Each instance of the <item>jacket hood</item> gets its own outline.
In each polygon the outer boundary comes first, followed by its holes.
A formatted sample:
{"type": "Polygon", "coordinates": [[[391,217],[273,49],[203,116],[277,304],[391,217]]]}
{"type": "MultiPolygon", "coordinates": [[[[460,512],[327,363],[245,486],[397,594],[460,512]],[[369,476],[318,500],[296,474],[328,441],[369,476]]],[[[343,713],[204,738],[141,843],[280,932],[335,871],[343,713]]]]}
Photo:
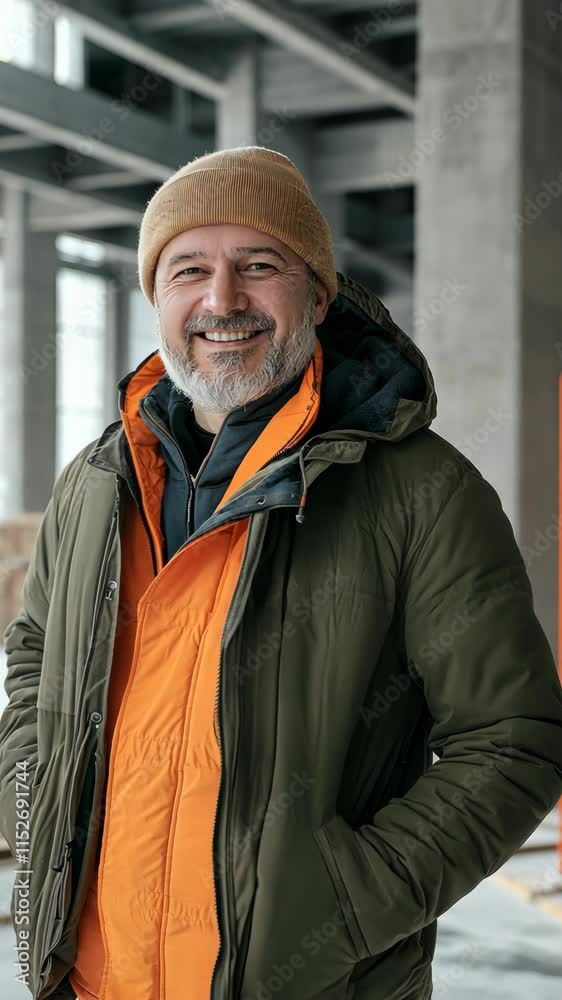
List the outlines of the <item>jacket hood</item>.
{"type": "Polygon", "coordinates": [[[437,400],[433,379],[426,359],[407,334],[395,324],[386,308],[375,294],[362,284],[338,272],[338,296],[331,303],[324,321],[316,330],[323,350],[324,362],[320,408],[313,434],[341,429],[362,430],[391,441],[397,441],[430,424],[435,417],[437,400]]]}

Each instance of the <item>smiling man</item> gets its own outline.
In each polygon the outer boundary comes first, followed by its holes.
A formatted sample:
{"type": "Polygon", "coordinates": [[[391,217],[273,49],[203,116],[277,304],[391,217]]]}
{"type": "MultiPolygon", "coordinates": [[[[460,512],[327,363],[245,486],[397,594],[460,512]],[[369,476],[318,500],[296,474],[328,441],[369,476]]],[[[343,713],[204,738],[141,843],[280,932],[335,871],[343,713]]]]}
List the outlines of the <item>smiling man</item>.
{"type": "Polygon", "coordinates": [[[26,577],[21,612],[6,631],[8,705],[0,721],[0,826],[14,853],[23,840],[17,807],[25,806],[16,762],[27,761],[29,820],[28,952],[33,996],[109,1000],[365,1000],[429,1000],[437,918],[509,857],[538,825],[562,792],[562,698],[553,658],[537,618],[525,566],[496,491],[458,450],[430,429],[437,400],[427,361],[370,290],[335,271],[330,231],[301,174],[287,157],[259,146],[201,156],[181,169],[156,191],[143,216],[139,245],[140,286],[155,309],[158,348],[119,382],[120,418],[78,454],[57,478],[26,577]]]}
{"type": "Polygon", "coordinates": [[[302,373],[314,351],[317,324],[322,323],[328,307],[327,288],[315,280],[314,272],[293,250],[271,235],[264,244],[262,232],[246,227],[227,224],[195,228],[172,239],[160,256],[156,272],[155,291],[161,356],[176,387],[190,399],[198,423],[212,432],[217,432],[230,411],[279,388],[302,373]]]}

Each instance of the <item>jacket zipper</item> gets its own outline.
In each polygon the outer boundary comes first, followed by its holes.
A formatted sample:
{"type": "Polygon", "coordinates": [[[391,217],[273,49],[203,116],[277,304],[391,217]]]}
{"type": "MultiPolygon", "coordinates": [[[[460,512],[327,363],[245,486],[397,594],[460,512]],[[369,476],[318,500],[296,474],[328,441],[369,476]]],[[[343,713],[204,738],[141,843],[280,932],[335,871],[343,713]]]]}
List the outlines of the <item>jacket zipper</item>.
{"type": "MultiPolygon", "coordinates": [[[[219,734],[223,734],[222,717],[220,710],[220,693],[222,689],[222,665],[224,654],[225,639],[228,634],[228,629],[243,581],[247,576],[247,570],[252,551],[255,557],[256,546],[252,536],[251,525],[247,537],[240,571],[228,610],[221,639],[219,660],[218,683],[219,699],[216,704],[220,733],[217,732],[221,763],[219,791],[213,830],[213,858],[216,857],[218,844],[217,835],[218,818],[226,785],[222,748],[223,740],[219,734]]],[[[220,922],[220,888],[213,864],[213,878],[215,890],[215,905],[219,935],[219,942],[221,941],[220,922]]],[[[235,714],[236,728],[236,744],[233,754],[233,765],[235,767],[238,749],[239,722],[238,707],[238,688],[236,688],[236,710],[235,714]]],[[[219,962],[220,946],[213,972],[211,983],[211,1000],[214,1000],[214,989],[219,962]]],[[[227,807],[225,838],[227,846],[230,842],[230,814],[227,807]]],[[[231,989],[230,982],[225,997],[220,1000],[229,1000],[231,989]]],[[[225,882],[228,875],[228,865],[225,865],[225,882]]],[[[263,530],[260,538],[263,543],[263,530]]]]}
{"type": "MultiPolygon", "coordinates": [[[[112,473],[117,479],[121,479],[127,486],[136,505],[144,527],[146,532],[151,554],[154,574],[156,576],[158,572],[156,555],[152,538],[140,498],[136,493],[137,485],[136,480],[133,476],[129,476],[114,467],[103,462],[91,462],[93,468],[98,468],[112,473]]],[[[129,451],[128,441],[125,437],[125,450],[129,451]]]]}
{"type": "MultiPolygon", "coordinates": [[[[220,771],[221,775],[213,828],[213,858],[216,858],[217,848],[216,838],[217,828],[217,821],[222,801],[224,788],[226,784],[224,774],[224,760],[222,750],[223,742],[221,738],[222,726],[222,718],[220,712],[220,697],[224,640],[231,614],[245,569],[249,547],[249,533],[246,540],[246,546],[236,586],[228,610],[221,639],[219,659],[217,691],[215,703],[214,722],[218,717],[219,731],[215,726],[220,756],[220,771]]],[[[219,947],[211,981],[211,1000],[214,996],[214,988],[220,952],[222,944],[219,888],[219,884],[216,874],[215,864],[213,862],[213,878],[215,894],[215,907],[219,939],[219,947]]],[[[228,828],[226,834],[226,840],[228,845],[228,828]]]]}
{"type": "Polygon", "coordinates": [[[191,533],[191,516],[192,498],[198,481],[214,449],[226,421],[224,421],[219,430],[215,435],[213,442],[198,471],[195,477],[193,477],[187,466],[182,450],[177,443],[164,424],[152,414],[148,412],[143,402],[141,405],[144,413],[148,418],[171,442],[179,453],[183,464],[186,480],[192,485],[189,491],[186,516],[186,539],[191,533]]]}
{"type": "Polygon", "coordinates": [[[188,499],[186,532],[188,538],[191,533],[191,517],[192,499],[194,496],[197,483],[214,449],[225,423],[225,420],[218,431],[215,435],[213,442],[198,471],[195,477],[188,473],[191,481],[191,487],[188,499]]]}
{"type": "Polygon", "coordinates": [[[101,566],[98,578],[94,610],[94,615],[90,643],[82,676],[76,704],[76,719],[79,715],[87,678],[92,659],[103,600],[112,600],[118,584],[113,580],[105,582],[105,574],[118,518],[120,506],[120,498],[116,483],[116,493],[111,523],[107,538],[101,566]]]}
{"type": "MultiPolygon", "coordinates": [[[[145,415],[164,435],[169,440],[179,453],[184,469],[186,480],[193,482],[193,478],[188,468],[182,451],[163,423],[156,418],[153,414],[149,413],[143,400],[139,405],[145,415]]],[[[186,524],[189,520],[189,506],[191,498],[191,490],[189,491],[186,524]]]]}
{"type": "Polygon", "coordinates": [[[148,540],[151,554],[154,576],[156,576],[158,572],[158,568],[155,549],[152,537],[141,500],[136,495],[131,483],[126,479],[127,484],[140,515],[148,540]]]}
{"type": "MultiPolygon", "coordinates": [[[[100,619],[103,600],[112,600],[118,583],[113,580],[105,581],[105,574],[118,517],[120,504],[118,491],[115,498],[111,523],[107,538],[97,584],[92,629],[88,651],[82,675],[76,703],[75,717],[80,727],[81,719],[81,710],[87,678],[92,660],[96,637],[100,619]]],[[[59,854],[56,858],[53,868],[58,871],[66,865],[69,855],[69,844],[67,843],[59,849],[59,854]]],[[[67,793],[69,808],[72,800],[72,793],[77,776],[78,767],[80,760],[79,756],[67,793]]],[[[73,742],[72,754],[78,749],[78,739],[73,742]]],[[[63,837],[66,829],[66,819],[61,830],[63,837]]],[[[88,734],[84,737],[85,741],[88,734]]]]}
{"type": "MultiPolygon", "coordinates": [[[[57,946],[63,934],[65,928],[64,913],[64,902],[70,868],[69,863],[72,855],[73,839],[69,839],[65,844],[57,864],[50,867],[57,872],[57,878],[52,888],[52,898],[50,907],[45,919],[45,925],[46,931],[45,940],[49,942],[45,955],[41,957],[41,970],[57,946]],[[52,939],[53,921],[58,921],[57,935],[52,939]]],[[[69,786],[64,823],[62,827],[62,834],[68,833],[69,837],[72,832],[70,826],[73,796],[77,788],[77,783],[81,766],[85,760],[90,760],[85,750],[89,743],[91,728],[87,732],[82,745],[84,749],[77,759],[69,786]]],[[[101,719],[100,713],[91,713],[88,724],[89,728],[93,723],[96,731],[99,726],[101,719]]],[[[41,981],[47,975],[49,971],[41,971],[41,981]]],[[[42,990],[43,982],[39,985],[42,990]]],[[[78,894],[74,898],[75,903],[78,894]]],[[[45,950],[45,942],[42,949],[45,950]]]]}
{"type": "MultiPolygon", "coordinates": [[[[262,468],[264,468],[273,462],[277,458],[291,448],[292,443],[306,421],[307,417],[305,417],[286,445],[274,454],[262,468]]],[[[218,730],[217,731],[216,721],[218,714],[219,693],[221,674],[220,665],[222,661],[222,645],[221,647],[221,656],[219,660],[219,674],[217,682],[215,701],[215,709],[213,718],[215,733],[220,746],[220,738],[218,730]]],[[[243,494],[238,494],[237,499],[239,499],[243,494]]],[[[206,458],[208,458],[211,452],[209,452],[206,458]]],[[[215,443],[213,442],[213,448],[215,443]]],[[[201,472],[202,466],[199,472],[201,472]]],[[[220,429],[218,433],[220,434],[220,429]]]]}

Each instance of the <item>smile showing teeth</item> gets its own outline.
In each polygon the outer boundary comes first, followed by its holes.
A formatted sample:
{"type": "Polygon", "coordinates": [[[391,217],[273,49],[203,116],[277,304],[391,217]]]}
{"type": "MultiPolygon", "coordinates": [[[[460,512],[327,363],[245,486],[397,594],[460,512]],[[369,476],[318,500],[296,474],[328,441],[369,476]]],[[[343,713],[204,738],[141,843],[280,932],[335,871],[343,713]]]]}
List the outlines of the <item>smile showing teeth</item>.
{"type": "Polygon", "coordinates": [[[242,340],[246,340],[264,331],[247,331],[225,332],[216,332],[204,331],[202,334],[205,339],[216,342],[225,342],[242,340]]]}

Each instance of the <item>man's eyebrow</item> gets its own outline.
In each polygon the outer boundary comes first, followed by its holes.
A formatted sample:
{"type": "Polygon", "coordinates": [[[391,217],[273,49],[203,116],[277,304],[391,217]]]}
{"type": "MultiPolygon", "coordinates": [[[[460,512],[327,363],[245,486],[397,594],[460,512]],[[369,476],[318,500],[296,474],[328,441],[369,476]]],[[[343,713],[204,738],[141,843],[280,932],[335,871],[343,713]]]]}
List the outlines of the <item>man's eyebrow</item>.
{"type": "Polygon", "coordinates": [[[173,267],[179,263],[201,257],[203,258],[207,258],[207,253],[201,250],[196,250],[191,252],[178,252],[171,257],[166,266],[166,271],[169,272],[173,267]]]}
{"type": "Polygon", "coordinates": [[[254,247],[256,246],[241,246],[234,249],[240,254],[250,253],[259,254],[268,254],[276,256],[284,262],[287,263],[287,261],[279,251],[270,246],[254,247]]]}

